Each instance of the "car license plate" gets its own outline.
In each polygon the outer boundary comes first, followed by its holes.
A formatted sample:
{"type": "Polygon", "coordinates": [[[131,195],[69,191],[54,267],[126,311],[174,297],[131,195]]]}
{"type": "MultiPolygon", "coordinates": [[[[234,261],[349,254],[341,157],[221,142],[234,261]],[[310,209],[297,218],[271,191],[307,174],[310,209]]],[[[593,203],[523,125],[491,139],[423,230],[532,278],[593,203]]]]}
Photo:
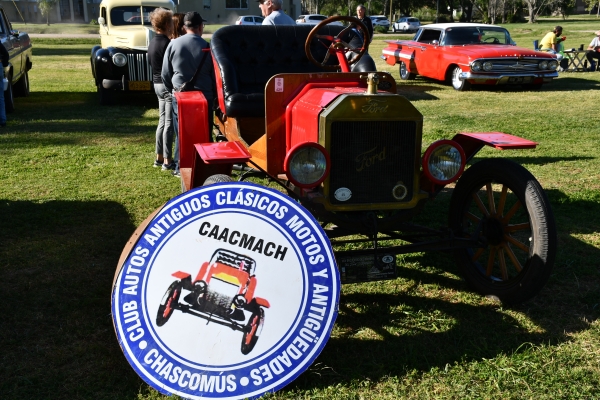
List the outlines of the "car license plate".
{"type": "Polygon", "coordinates": [[[150,91],[151,89],[151,82],[149,81],[130,81],[129,80],[128,85],[129,90],[134,91],[150,91]]]}
{"type": "Polygon", "coordinates": [[[351,283],[394,279],[397,277],[396,258],[395,254],[381,253],[362,254],[356,255],[350,252],[346,253],[340,253],[336,254],[336,259],[340,273],[341,283],[351,283]]]}

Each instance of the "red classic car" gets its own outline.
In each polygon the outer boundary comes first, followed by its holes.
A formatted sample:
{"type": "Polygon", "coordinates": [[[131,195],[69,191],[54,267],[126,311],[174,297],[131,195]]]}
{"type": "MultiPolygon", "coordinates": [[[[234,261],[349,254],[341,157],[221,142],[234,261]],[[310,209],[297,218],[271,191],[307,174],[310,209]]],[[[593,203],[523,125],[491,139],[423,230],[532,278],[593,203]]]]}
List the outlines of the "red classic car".
{"type": "Polygon", "coordinates": [[[412,40],[405,41],[393,40],[386,41],[389,45],[383,49],[383,59],[390,65],[400,64],[400,77],[404,80],[414,79],[418,75],[450,82],[455,89],[460,91],[469,89],[473,84],[484,85],[522,85],[529,89],[539,89],[543,83],[551,82],[553,78],[558,77],[557,69],[559,65],[554,55],[524,48],[516,47],[507,30],[499,26],[469,23],[449,23],[447,24],[433,24],[422,26],[412,40]]]}

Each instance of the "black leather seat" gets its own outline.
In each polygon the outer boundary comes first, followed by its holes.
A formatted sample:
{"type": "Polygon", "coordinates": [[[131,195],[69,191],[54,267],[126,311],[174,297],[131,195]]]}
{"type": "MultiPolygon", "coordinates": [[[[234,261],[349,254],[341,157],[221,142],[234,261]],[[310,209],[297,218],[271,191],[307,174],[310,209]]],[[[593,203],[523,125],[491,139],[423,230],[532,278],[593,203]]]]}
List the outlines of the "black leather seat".
{"type": "MultiPolygon", "coordinates": [[[[240,26],[234,25],[221,28],[214,33],[210,43],[213,56],[218,67],[222,82],[225,110],[220,110],[229,117],[265,117],[264,89],[269,79],[276,74],[285,73],[298,73],[321,72],[325,70],[310,62],[306,56],[304,48],[307,37],[314,26],[240,26]]],[[[313,57],[320,62],[325,57],[328,48],[314,40],[311,45],[313,57]]],[[[366,55],[357,65],[357,72],[375,71],[374,61],[366,55]]],[[[335,36],[342,30],[343,26],[327,25],[318,33],[335,36]]],[[[332,54],[328,63],[337,64],[337,59],[332,54]]]]}

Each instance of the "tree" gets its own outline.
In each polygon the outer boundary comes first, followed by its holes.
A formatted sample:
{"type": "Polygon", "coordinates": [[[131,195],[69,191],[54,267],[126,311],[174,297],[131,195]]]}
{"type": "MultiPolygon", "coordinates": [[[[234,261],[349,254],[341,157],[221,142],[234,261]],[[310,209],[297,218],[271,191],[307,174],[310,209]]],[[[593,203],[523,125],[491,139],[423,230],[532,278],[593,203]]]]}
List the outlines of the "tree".
{"type": "Polygon", "coordinates": [[[42,15],[46,17],[47,23],[48,26],[49,24],[49,14],[52,8],[57,4],[57,0],[37,0],[38,6],[42,15]]]}

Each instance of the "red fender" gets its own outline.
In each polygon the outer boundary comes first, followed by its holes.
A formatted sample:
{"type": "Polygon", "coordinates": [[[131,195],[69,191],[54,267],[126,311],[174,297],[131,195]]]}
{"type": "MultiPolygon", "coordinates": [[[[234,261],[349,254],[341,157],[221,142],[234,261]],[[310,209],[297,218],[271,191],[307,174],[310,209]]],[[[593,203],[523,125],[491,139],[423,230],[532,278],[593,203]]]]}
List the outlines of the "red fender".
{"type": "Polygon", "coordinates": [[[263,307],[268,308],[270,307],[270,303],[266,299],[258,297],[256,297],[255,300],[258,305],[263,307]]]}

